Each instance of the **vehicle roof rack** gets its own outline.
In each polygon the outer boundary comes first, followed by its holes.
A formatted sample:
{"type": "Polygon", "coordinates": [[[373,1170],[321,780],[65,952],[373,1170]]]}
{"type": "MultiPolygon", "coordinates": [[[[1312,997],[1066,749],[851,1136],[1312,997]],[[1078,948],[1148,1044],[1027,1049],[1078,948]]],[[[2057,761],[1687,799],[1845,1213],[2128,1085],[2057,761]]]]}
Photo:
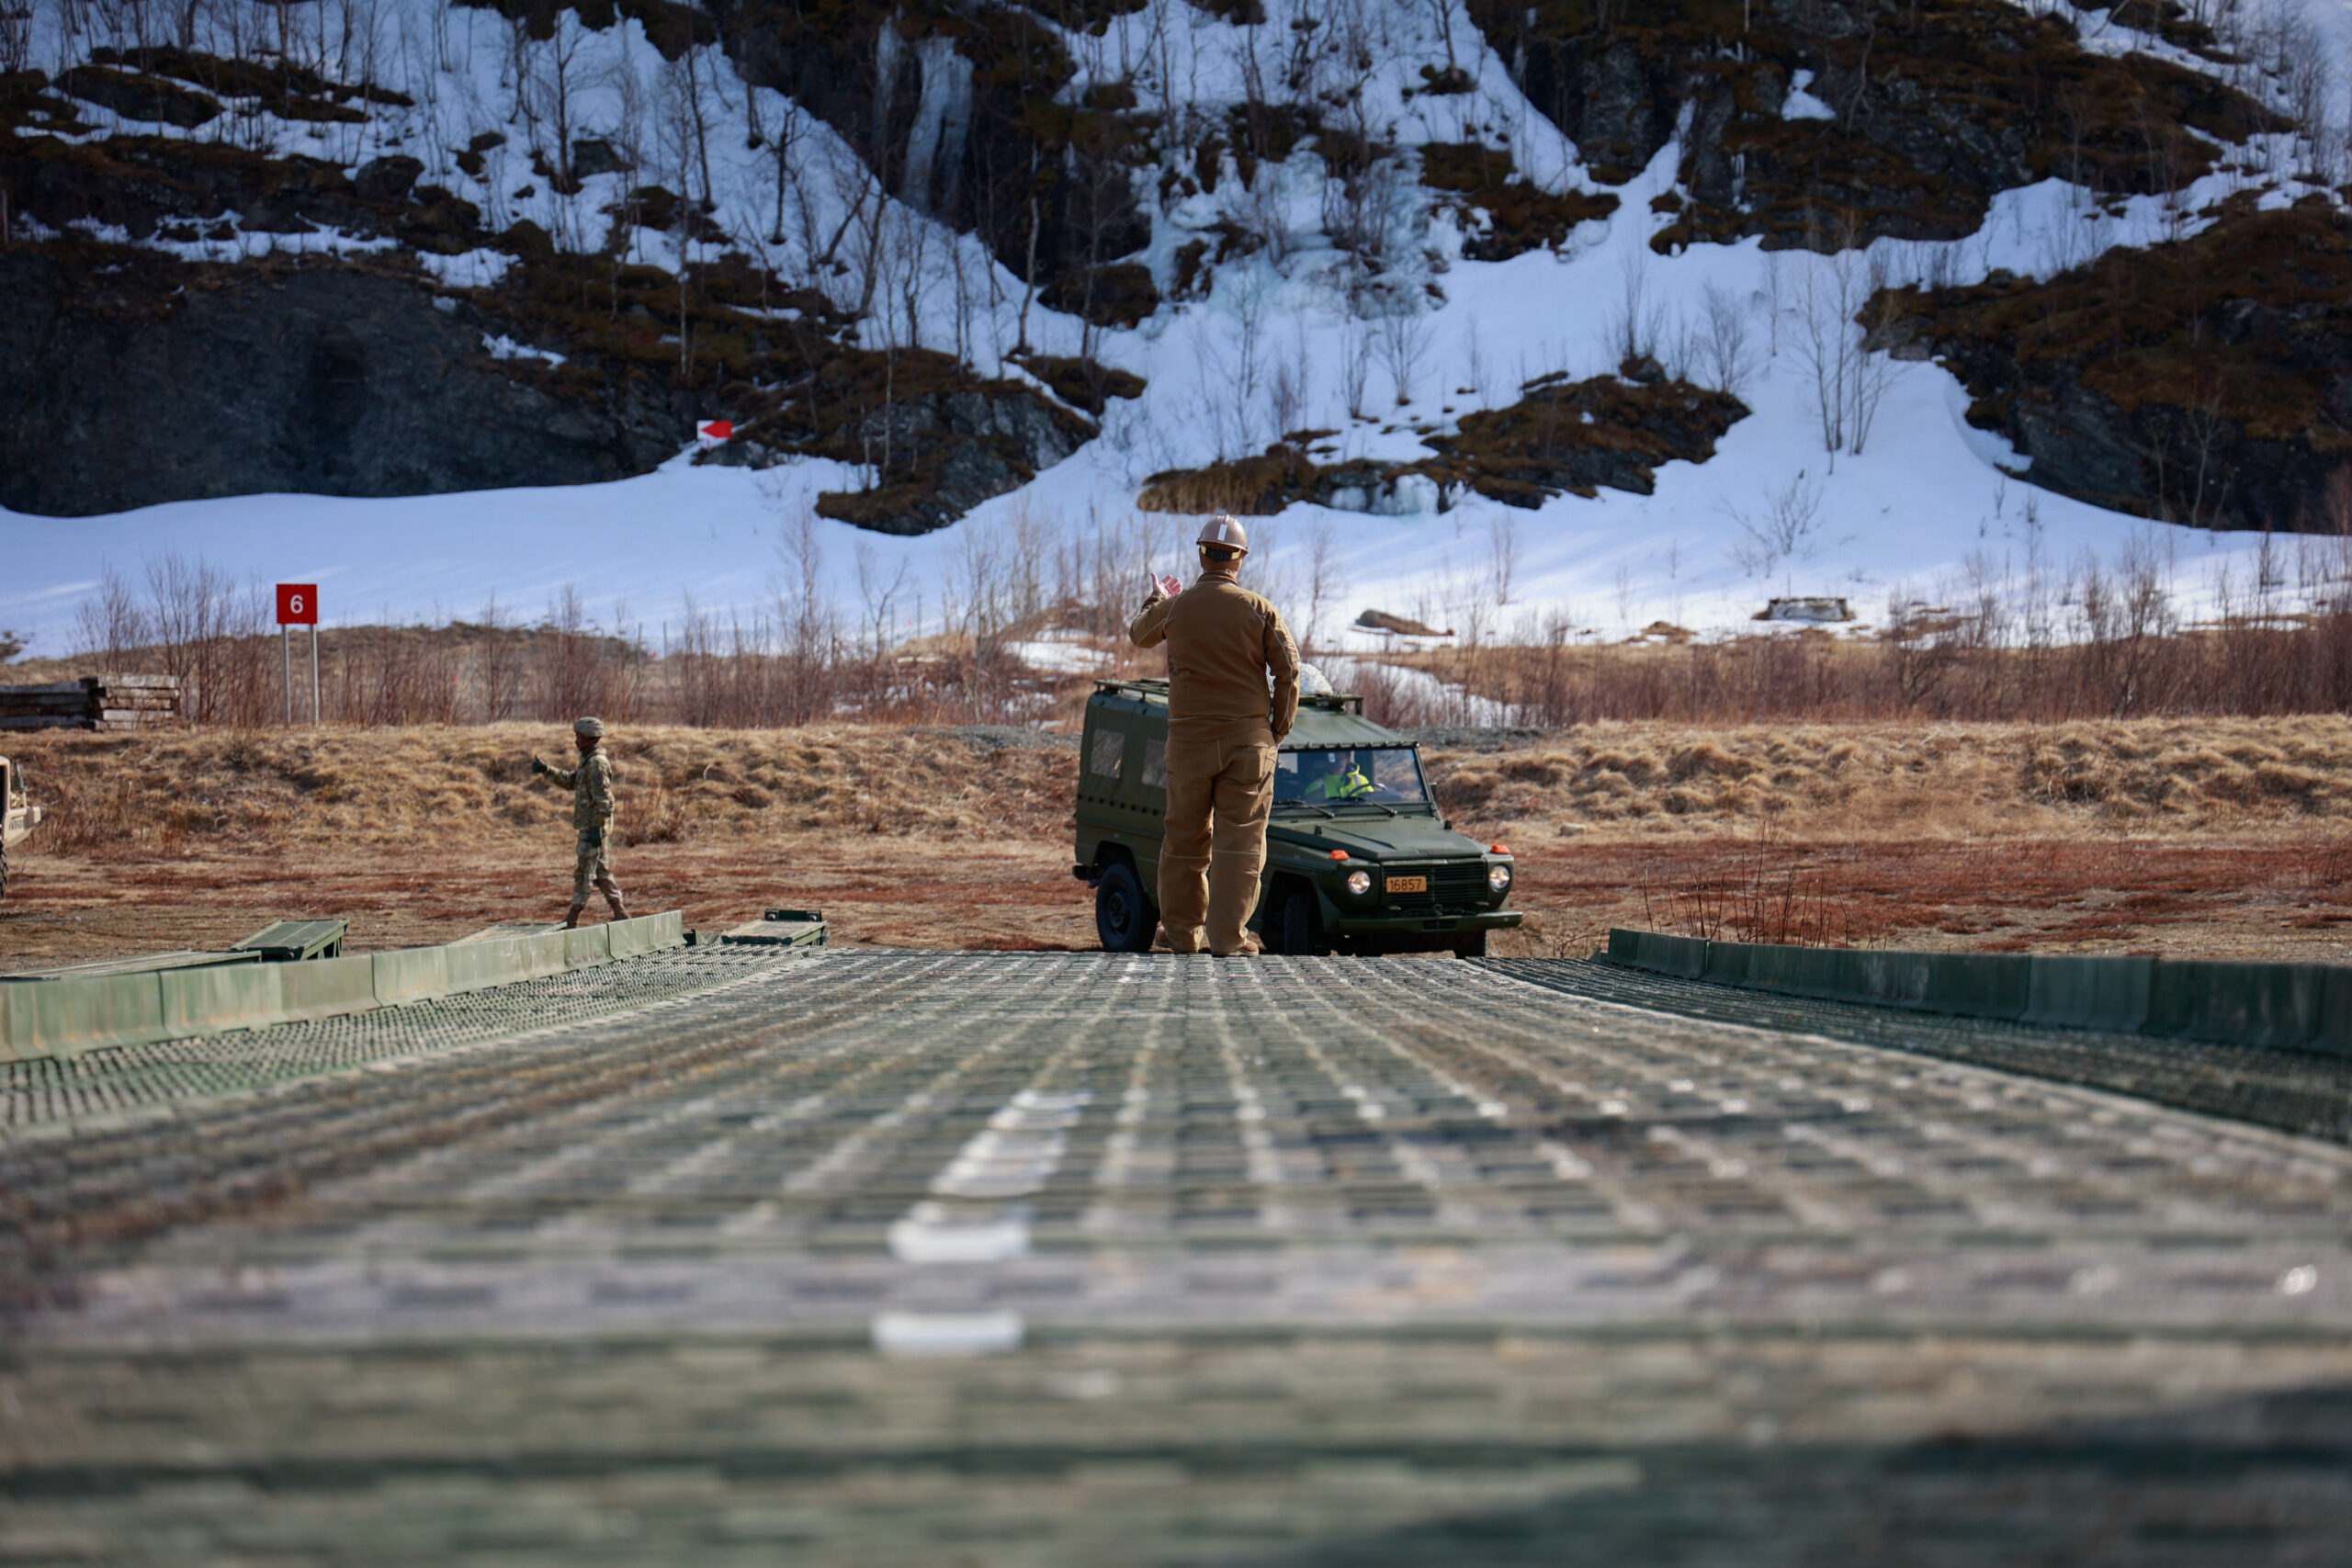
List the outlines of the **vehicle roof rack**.
{"type": "MultiPolygon", "coordinates": [[[[1126,694],[1138,696],[1165,698],[1169,693],[1169,681],[1159,678],[1096,678],[1095,692],[1099,694],[1126,694]]],[[[1352,713],[1360,716],[1363,714],[1364,698],[1356,694],[1332,692],[1316,694],[1301,694],[1299,706],[1336,713],[1352,713]]]]}

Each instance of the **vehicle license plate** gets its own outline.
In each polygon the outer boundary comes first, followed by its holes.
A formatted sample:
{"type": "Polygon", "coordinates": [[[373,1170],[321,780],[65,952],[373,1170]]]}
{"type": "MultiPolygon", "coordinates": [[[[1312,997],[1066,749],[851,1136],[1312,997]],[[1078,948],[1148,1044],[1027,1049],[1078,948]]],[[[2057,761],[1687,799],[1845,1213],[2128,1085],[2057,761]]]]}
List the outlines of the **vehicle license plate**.
{"type": "Polygon", "coordinates": [[[1428,891],[1428,880],[1426,875],[1399,875],[1388,879],[1386,886],[1391,893],[1424,893],[1428,891]]]}

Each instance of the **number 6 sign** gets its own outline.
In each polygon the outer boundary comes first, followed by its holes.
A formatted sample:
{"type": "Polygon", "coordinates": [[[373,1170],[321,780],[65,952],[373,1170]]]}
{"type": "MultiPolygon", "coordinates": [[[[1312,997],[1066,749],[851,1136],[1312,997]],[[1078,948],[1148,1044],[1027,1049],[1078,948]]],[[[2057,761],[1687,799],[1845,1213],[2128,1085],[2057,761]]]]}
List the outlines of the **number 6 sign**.
{"type": "MultiPolygon", "coordinates": [[[[279,584],[276,587],[277,621],[282,629],[302,625],[311,628],[309,636],[311,670],[311,712],[313,722],[322,721],[320,687],[318,630],[319,618],[317,584],[279,584]]],[[[294,713],[294,687],[290,628],[281,632],[286,721],[290,728],[294,713]]]]}

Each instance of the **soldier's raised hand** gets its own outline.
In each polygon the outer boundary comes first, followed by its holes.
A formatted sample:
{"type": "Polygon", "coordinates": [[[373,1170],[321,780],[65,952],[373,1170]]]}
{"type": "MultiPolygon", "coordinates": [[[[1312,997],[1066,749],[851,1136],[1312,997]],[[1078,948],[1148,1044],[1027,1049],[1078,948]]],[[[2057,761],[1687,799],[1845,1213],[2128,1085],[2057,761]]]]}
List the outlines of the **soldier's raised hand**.
{"type": "Polygon", "coordinates": [[[531,770],[534,775],[545,774],[549,772],[546,763],[534,753],[531,758],[531,770]]]}

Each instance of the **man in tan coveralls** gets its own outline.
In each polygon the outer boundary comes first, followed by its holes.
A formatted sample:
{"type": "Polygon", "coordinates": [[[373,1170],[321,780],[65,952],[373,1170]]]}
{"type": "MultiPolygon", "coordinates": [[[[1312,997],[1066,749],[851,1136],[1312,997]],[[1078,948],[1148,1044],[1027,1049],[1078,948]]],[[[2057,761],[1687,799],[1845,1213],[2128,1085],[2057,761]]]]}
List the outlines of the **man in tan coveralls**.
{"type": "Polygon", "coordinates": [[[551,768],[536,756],[531,760],[534,773],[550,775],[560,785],[574,790],[573,819],[578,837],[574,884],[565,928],[577,928],[592,886],[605,897],[614,919],[629,919],[623,901],[623,894],[611,874],[609,834],[616,807],[613,762],[601,748],[605,727],[598,717],[582,717],[573,726],[581,762],[575,770],[551,768]]]}
{"type": "Polygon", "coordinates": [[[1130,629],[1131,642],[1143,649],[1166,643],[1170,687],[1164,833],[1157,882],[1165,939],[1175,953],[1200,952],[1204,922],[1207,949],[1216,957],[1255,955],[1261,948],[1244,929],[1258,897],[1279,744],[1294,726],[1298,702],[1299,660],[1295,646],[1274,605],[1236,581],[1249,541],[1240,523],[1221,515],[1205,524],[1197,540],[1203,573],[1193,586],[1170,598],[1156,585],[1130,629]]]}

